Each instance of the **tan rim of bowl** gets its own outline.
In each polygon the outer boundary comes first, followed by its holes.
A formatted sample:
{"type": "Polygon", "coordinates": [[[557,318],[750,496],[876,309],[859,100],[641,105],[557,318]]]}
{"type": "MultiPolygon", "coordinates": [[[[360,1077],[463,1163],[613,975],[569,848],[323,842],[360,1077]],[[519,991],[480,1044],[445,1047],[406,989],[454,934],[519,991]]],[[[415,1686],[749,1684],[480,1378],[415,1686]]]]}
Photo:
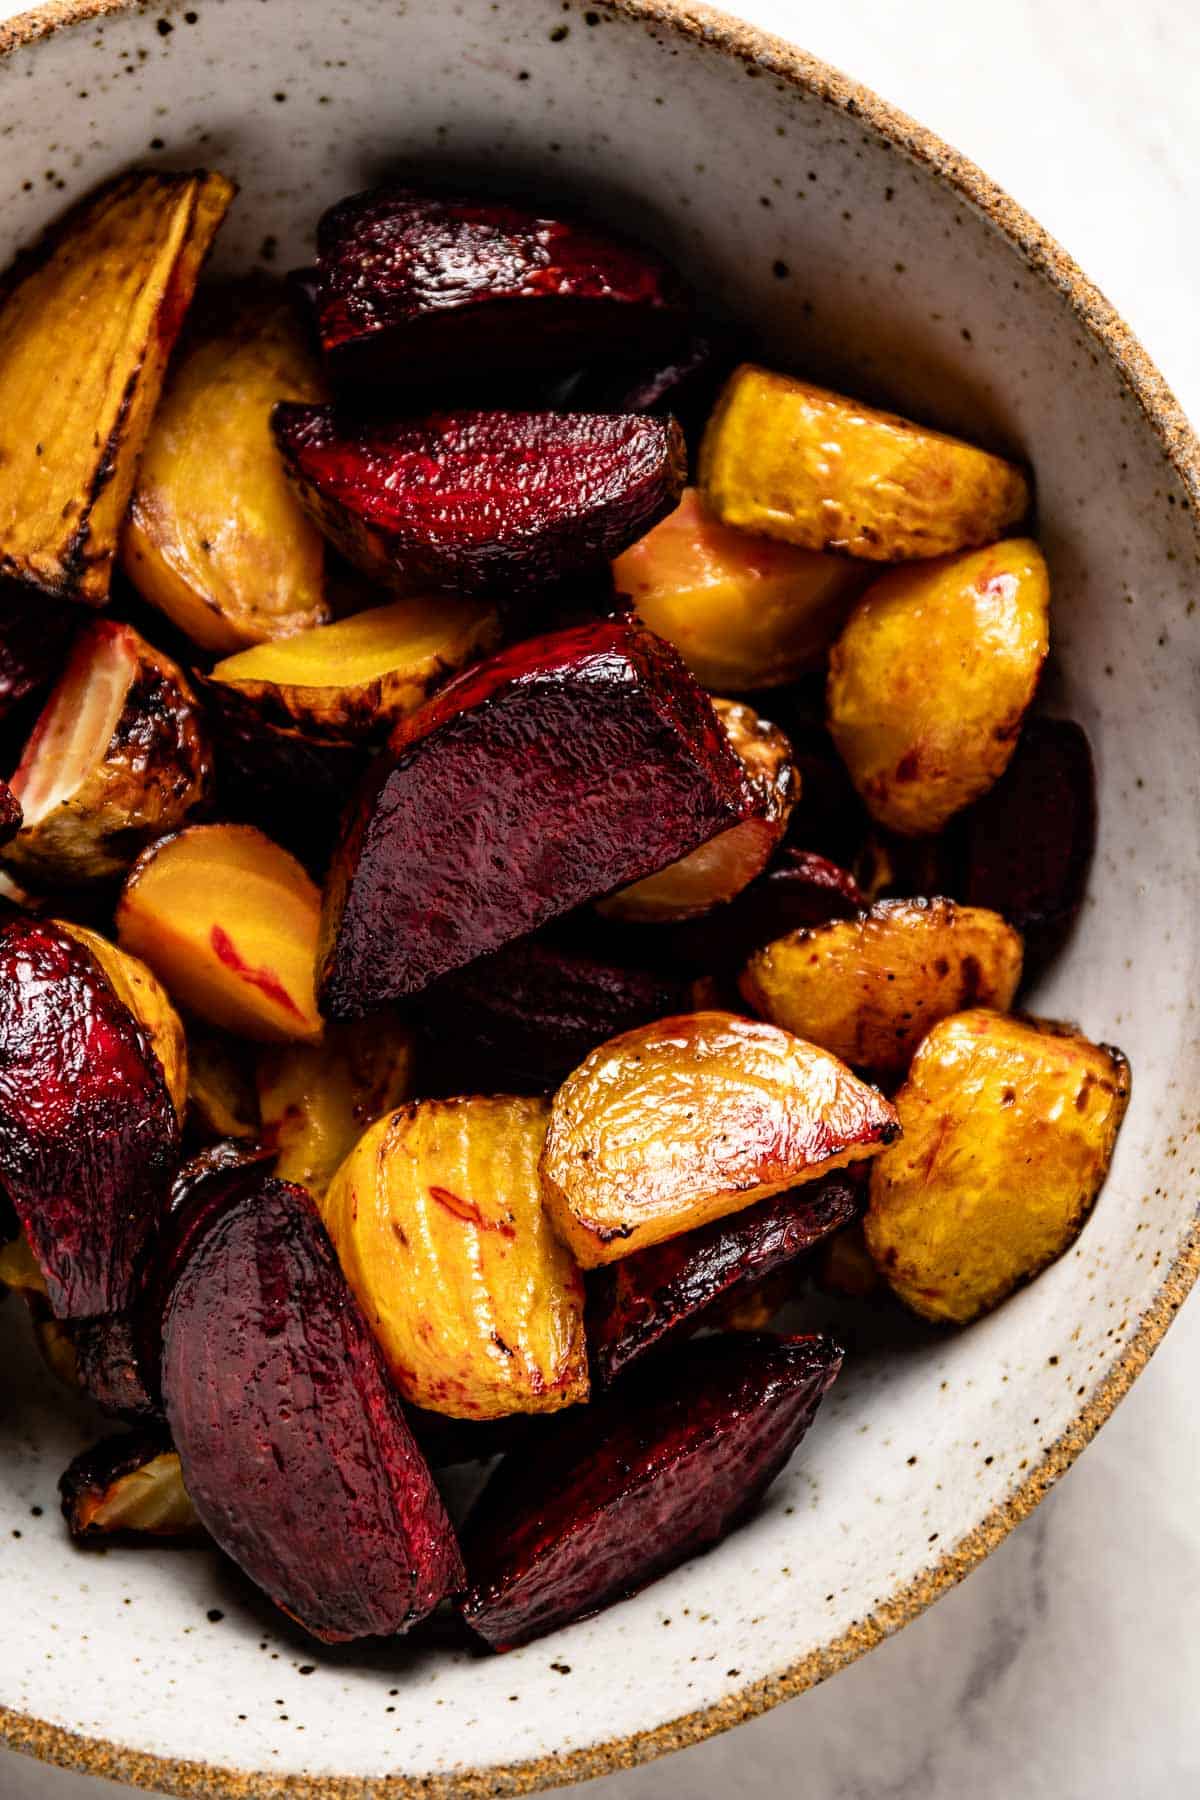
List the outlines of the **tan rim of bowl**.
{"type": "MultiPolygon", "coordinates": [[[[1033,1510],[1105,1422],[1147,1363],[1200,1273],[1200,1214],[1123,1353],[1087,1397],[1074,1420],[1014,1491],[953,1549],[836,1638],[797,1662],[710,1706],[630,1737],[514,1764],[424,1777],[327,1777],[246,1772],[160,1757],[72,1732],[0,1705],[0,1745],[98,1777],[198,1800],[462,1800],[534,1792],[633,1767],[738,1725],[821,1682],[903,1627],[970,1572],[1033,1510]]],[[[1200,511],[1200,445],[1177,401],[1122,319],[1055,241],[970,161],[866,88],[796,47],[711,7],[666,0],[594,0],[598,7],[660,27],[813,95],[869,127],[937,176],[988,217],[1022,255],[1028,267],[1062,293],[1078,320],[1119,376],[1154,430],[1196,513],[1200,511]]],[[[0,27],[0,58],[74,24],[140,7],[145,0],[49,0],[0,27]]]]}

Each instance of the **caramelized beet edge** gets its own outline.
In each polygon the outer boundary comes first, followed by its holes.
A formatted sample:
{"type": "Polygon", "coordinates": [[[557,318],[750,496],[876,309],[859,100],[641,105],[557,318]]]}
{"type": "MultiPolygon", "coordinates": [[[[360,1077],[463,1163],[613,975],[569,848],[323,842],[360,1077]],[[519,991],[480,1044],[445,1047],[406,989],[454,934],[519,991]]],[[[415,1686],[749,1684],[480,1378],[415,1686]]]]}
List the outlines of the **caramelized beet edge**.
{"type": "Polygon", "coordinates": [[[89,951],[52,923],[19,915],[0,921],[0,1175],[44,1275],[52,1309],[58,1317],[77,1318],[124,1311],[133,1303],[178,1152],[179,1125],[151,1039],[116,995],[89,951]]]}
{"type": "Polygon", "coordinates": [[[766,1276],[808,1250],[828,1234],[852,1221],[863,1208],[863,1186],[852,1171],[842,1171],[768,1199],[742,1212],[644,1250],[589,1274],[587,1284],[587,1331],[594,1375],[599,1385],[608,1386],[647,1353],[657,1350],[680,1333],[697,1329],[715,1303],[734,1301],[766,1276]]]}
{"type": "Polygon", "coordinates": [[[313,1636],[328,1642],[399,1633],[427,1614],[462,1577],[462,1565],[454,1533],[367,1326],[347,1287],[313,1203],[303,1189],[266,1177],[230,1198],[194,1236],[167,1303],[163,1335],[163,1388],[169,1422],[195,1509],[214,1539],[273,1600],[313,1636]]]}
{"type": "Polygon", "coordinates": [[[536,1458],[506,1457],[485,1488],[467,1522],[464,1544],[471,1585],[459,1604],[466,1623],[496,1651],[518,1646],[627,1596],[719,1540],[746,1516],[791,1455],[840,1367],[841,1351],[827,1338],[731,1334],[700,1339],[665,1353],[575,1419],[568,1414],[536,1458]]]}
{"type": "MultiPolygon", "coordinates": [[[[105,1437],[76,1456],[61,1476],[58,1485],[62,1512],[72,1539],[78,1544],[113,1543],[139,1541],[139,1533],[107,1530],[90,1525],[90,1515],[115,1485],[173,1448],[166,1426],[149,1425],[126,1433],[118,1433],[105,1437]]],[[[198,1536],[194,1531],[185,1535],[191,1540],[198,1536]]]]}

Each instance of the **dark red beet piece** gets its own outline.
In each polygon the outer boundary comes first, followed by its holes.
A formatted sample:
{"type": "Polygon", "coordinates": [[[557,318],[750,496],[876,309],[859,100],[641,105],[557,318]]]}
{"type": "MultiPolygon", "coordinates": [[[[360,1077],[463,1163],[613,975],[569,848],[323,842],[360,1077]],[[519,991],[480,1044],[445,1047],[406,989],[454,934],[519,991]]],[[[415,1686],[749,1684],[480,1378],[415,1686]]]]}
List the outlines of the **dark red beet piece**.
{"type": "Polygon", "coordinates": [[[610,345],[651,353],[679,335],[687,304],[676,276],[662,260],[621,239],[566,220],[545,218],[521,206],[480,199],[441,197],[390,186],[350,196],[325,213],[319,223],[316,311],[323,346],[338,379],[370,383],[425,381],[432,374],[517,367],[536,369],[580,363],[610,345]]]}
{"type": "Polygon", "coordinates": [[[123,1311],[132,1304],[178,1152],[179,1127],[157,1056],[145,1031],[117,996],[89,952],[53,923],[19,915],[0,921],[0,1174],[45,1278],[51,1307],[58,1317],[75,1318],[123,1311]]]}
{"type": "Polygon", "coordinates": [[[104,1412],[133,1421],[161,1420],[163,1409],[153,1394],[139,1312],[107,1315],[73,1322],[72,1333],[80,1386],[104,1412]]]}
{"type": "Polygon", "coordinates": [[[23,817],[21,805],[12,792],[7,782],[0,780],[0,843],[7,842],[20,828],[23,817]]]}
{"type": "Polygon", "coordinates": [[[826,1235],[855,1219],[865,1202],[861,1184],[850,1171],[840,1172],[761,1202],[737,1214],[642,1251],[589,1274],[587,1286],[587,1331],[594,1375],[600,1385],[608,1386],[641,1357],[706,1322],[704,1314],[717,1303],[737,1299],[764,1277],[810,1249],[826,1235]]]}
{"type": "Polygon", "coordinates": [[[278,1605],[314,1636],[328,1643],[401,1632],[428,1613],[462,1578],[462,1564],[452,1527],[358,1306],[351,1296],[315,1207],[303,1189],[267,1177],[229,1202],[196,1237],[167,1303],[163,1335],[163,1388],[169,1422],[194,1508],[217,1543],[278,1605]]]}
{"type": "Polygon", "coordinates": [[[25,698],[46,686],[59,674],[66,658],[68,645],[84,613],[69,603],[57,601],[10,581],[0,582],[0,719],[25,698]]]}
{"type": "Polygon", "coordinates": [[[796,929],[850,917],[866,903],[851,873],[817,853],[784,847],[769,868],[734,899],[693,920],[647,928],[657,936],[661,931],[664,951],[678,966],[700,973],[720,973],[740,967],[756,949],[796,929]]]}
{"type": "Polygon", "coordinates": [[[961,892],[968,903],[996,909],[1026,936],[1026,962],[1041,962],[1056,949],[1072,923],[1083,900],[1095,844],[1096,808],[1094,767],[1088,739],[1082,727],[1072,721],[1035,717],[1027,722],[1008,769],[991,791],[963,816],[962,831],[964,874],[961,892]]]}
{"type": "Polygon", "coordinates": [[[576,1418],[566,1415],[537,1458],[507,1457],[492,1477],[467,1521],[464,1546],[471,1585],[460,1604],[463,1618],[496,1651],[511,1649],[626,1597],[719,1540],[748,1514],[797,1446],[841,1364],[841,1352],[829,1339],[732,1334],[691,1341],[656,1358],[641,1382],[625,1383],[576,1418]]]}
{"type": "Polygon", "coordinates": [[[687,472],[682,434],[675,422],[646,416],[540,412],[460,411],[380,423],[342,422],[332,407],[279,403],[272,413],[273,432],[298,495],[323,531],[355,566],[392,589],[506,597],[552,585],[572,573],[602,566],[645,533],[677,504],[687,472]]]}
{"type": "Polygon", "coordinates": [[[389,755],[377,759],[351,812],[325,890],[320,977],[322,1007],[330,1017],[352,1018],[427,987],[433,980],[534,930],[554,917],[663,867],[753,811],[756,796],[708,701],[674,650],[632,620],[609,620],[524,642],[458,677],[396,730],[389,755]]]}

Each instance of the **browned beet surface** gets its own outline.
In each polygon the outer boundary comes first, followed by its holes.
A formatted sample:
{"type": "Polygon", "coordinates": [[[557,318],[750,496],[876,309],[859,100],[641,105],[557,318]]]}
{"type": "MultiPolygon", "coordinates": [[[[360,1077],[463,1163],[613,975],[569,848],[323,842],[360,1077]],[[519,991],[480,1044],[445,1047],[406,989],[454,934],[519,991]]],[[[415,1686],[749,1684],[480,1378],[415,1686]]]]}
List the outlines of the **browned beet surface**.
{"type": "Polygon", "coordinates": [[[644,1355],[659,1348],[678,1333],[696,1329],[714,1303],[734,1300],[764,1277],[811,1248],[826,1235],[850,1222],[863,1207],[862,1187],[847,1170],[762,1201],[740,1213],[636,1253],[588,1276],[587,1327],[593,1370],[599,1384],[608,1386],[644,1355]]]}
{"type": "Polygon", "coordinates": [[[667,1352],[576,1418],[566,1413],[555,1435],[541,1442],[538,1458],[511,1457],[498,1467],[470,1515],[463,1540],[471,1584],[460,1604],[464,1620],[496,1651],[518,1646],[633,1593],[671,1568],[715,1543],[747,1515],[798,1444],[840,1366],[841,1352],[829,1339],[733,1334],[699,1339],[667,1352]]]}
{"type": "Polygon", "coordinates": [[[145,1421],[162,1419],[161,1406],[152,1392],[152,1382],[143,1341],[140,1311],[75,1321],[72,1332],[80,1385],[103,1411],[130,1420],[145,1421]]]}
{"type": "MultiPolygon", "coordinates": [[[[58,1481],[61,1506],[71,1537],[80,1545],[96,1545],[138,1541],[164,1543],[164,1535],[107,1531],[88,1522],[88,1514],[118,1484],[173,1447],[166,1429],[152,1427],[106,1437],[76,1456],[58,1481]]],[[[183,1541],[196,1541],[195,1530],[183,1534],[183,1541]]]]}
{"type": "Polygon", "coordinates": [[[499,367],[543,368],[582,361],[612,346],[625,351],[657,349],[679,334],[686,304],[676,276],[661,260],[622,240],[569,221],[544,218],[520,206],[483,199],[440,197],[391,186],[350,196],[326,212],[318,225],[318,276],[315,305],[321,341],[338,378],[376,383],[422,381],[439,372],[452,377],[465,366],[487,372],[499,367]]]}
{"type": "Polygon", "coordinates": [[[163,1389],[171,1431],[182,1460],[185,1484],[201,1519],[221,1548],[296,1621],[327,1643],[401,1632],[429,1612],[461,1578],[461,1562],[452,1527],[312,1202],[302,1189],[267,1177],[234,1197],[196,1236],[167,1303],[163,1339],[163,1389]]]}
{"type": "Polygon", "coordinates": [[[663,949],[674,963],[698,973],[721,973],[738,968],[756,949],[794,930],[852,916],[866,903],[852,875],[821,855],[785,846],[777,855],[771,866],[732,900],[693,920],[646,928],[653,934],[662,934],[663,949]]]}
{"type": "Polygon", "coordinates": [[[179,1126],[156,1054],[146,1033],[122,1003],[88,951],[51,923],[19,915],[0,922],[0,1173],[45,1277],[52,1309],[58,1317],[75,1318],[122,1311],[132,1303],[178,1151],[179,1126]]]}
{"type": "Polygon", "coordinates": [[[377,759],[350,814],[325,895],[320,991],[323,1009],[332,1017],[353,1018],[411,993],[583,903],[661,868],[751,812],[756,799],[708,701],[673,649],[631,620],[610,620],[530,640],[464,673],[397,730],[390,754],[377,759]]]}
{"type": "Polygon", "coordinates": [[[375,579],[406,590],[506,597],[558,583],[573,572],[603,566],[669,512],[679,499],[687,471],[681,431],[674,421],[639,415],[464,410],[369,424],[340,420],[333,407],[279,403],[271,416],[274,434],[300,498],[320,526],[351,562],[375,579]]]}

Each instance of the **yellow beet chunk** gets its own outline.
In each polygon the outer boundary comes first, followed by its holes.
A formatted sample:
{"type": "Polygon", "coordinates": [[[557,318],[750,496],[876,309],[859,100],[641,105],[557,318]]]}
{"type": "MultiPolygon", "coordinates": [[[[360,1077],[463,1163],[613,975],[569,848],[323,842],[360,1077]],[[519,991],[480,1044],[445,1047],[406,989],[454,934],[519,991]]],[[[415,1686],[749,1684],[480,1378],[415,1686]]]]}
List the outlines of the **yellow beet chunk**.
{"type": "Polygon", "coordinates": [[[864,573],[845,559],[824,555],[722,525],[697,488],[688,488],[676,509],[613,562],[616,589],[630,597],[639,615],[650,628],[675,645],[701,684],[710,689],[752,690],[787,684],[822,665],[828,647],[842,626],[850,602],[863,585],[864,573]]]}
{"type": "Polygon", "coordinates": [[[267,426],[271,407],[278,400],[314,402],[324,399],[324,384],[317,361],[285,296],[272,283],[245,283],[212,302],[203,330],[193,334],[174,367],[149,434],[121,545],[122,567],[142,595],[203,649],[223,653],[319,624],[330,615],[324,587],[325,542],[292,494],[267,426]]]}
{"type": "Polygon", "coordinates": [[[88,928],[62,919],[53,922],[92,954],[119,999],[134,1016],[148,1035],[162,1068],[167,1089],[178,1116],[182,1119],[188,1096],[188,1056],[184,1027],[167,993],[146,964],[88,928]]]}
{"type": "Polygon", "coordinates": [[[297,635],[243,651],[216,664],[211,677],[230,688],[261,718],[272,725],[346,737],[382,734],[400,717],[415,710],[446,677],[497,646],[502,632],[496,608],[477,601],[435,596],[403,599],[297,635]]]}
{"type": "Polygon", "coordinates": [[[407,1098],[411,1087],[413,1047],[412,1032],[392,1016],[380,1014],[365,1022],[327,1025],[321,1045],[294,1045],[261,1053],[256,1077],[263,1136],[279,1150],[274,1172],[281,1179],[301,1184],[319,1201],[337,1169],[367,1126],[407,1098]]]}
{"type": "Polygon", "coordinates": [[[744,363],[729,378],[706,429],[700,453],[700,485],[712,509],[726,525],[775,537],[811,551],[832,551],[875,562],[921,560],[993,541],[1026,514],[1031,496],[1023,473],[1009,462],[952,437],[789,376],[744,363]]]}
{"type": "Polygon", "coordinates": [[[541,1099],[490,1097],[417,1102],[400,1108],[369,1128],[336,1174],[323,1203],[323,1215],[347,1276],[403,1396],[416,1405],[456,1417],[484,1419],[520,1412],[550,1412],[587,1399],[589,1391],[581,1277],[570,1255],[554,1235],[541,1204],[537,1169],[549,1111],[541,1099]]]}
{"type": "Polygon", "coordinates": [[[257,1139],[262,1132],[251,1047],[245,1043],[192,1018],[186,1028],[188,1051],[188,1104],[192,1123],[206,1140],[257,1139]]]}
{"type": "Polygon", "coordinates": [[[755,813],[697,848],[687,856],[598,903],[597,910],[604,916],[629,922],[653,923],[692,918],[734,898],[765,869],[784,834],[799,791],[799,776],[792,759],[792,746],[784,733],[746,704],[714,698],[712,704],[722,727],[741,760],[758,801],[755,813]]]}
{"type": "Polygon", "coordinates": [[[991,788],[1008,764],[1048,650],[1049,579],[1044,557],[1031,539],[997,543],[984,550],[891,572],[873,583],[859,601],[831,654],[827,692],[829,729],[856,786],[873,818],[901,835],[936,834],[954,814],[991,788]]]}
{"type": "Polygon", "coordinates": [[[877,1153],[898,1130],[893,1106],[827,1052],[769,1024],[714,1010],[666,1019],[623,1034],[592,1052],[556,1093],[542,1161],[543,1196],[556,1230],[584,1267],[599,1266],[743,1208],[769,1195],[877,1153]]]}
{"type": "Polygon", "coordinates": [[[116,914],[119,943],[146,961],[178,1001],[201,1018],[234,1034],[261,1041],[317,1041],[323,1028],[313,992],[320,893],[299,862],[263,834],[248,825],[195,825],[149,849],[135,864],[122,892],[116,914]]]}
{"type": "Polygon", "coordinates": [[[235,189],[219,174],[174,174],[133,171],[100,187],[71,211],[15,270],[0,313],[0,574],[19,578],[50,594],[100,606],[107,599],[119,533],[169,356],[206,255],[235,189]]]}
{"type": "Polygon", "coordinates": [[[1022,937],[997,913],[937,898],[884,900],[853,918],[796,930],[752,955],[738,982],[744,999],[758,1015],[819,1045],[851,1065],[881,1077],[902,1074],[919,1042],[937,1021],[971,1006],[1008,1010],[1022,974],[1022,937]]]}
{"type": "Polygon", "coordinates": [[[963,1323],[990,1309],[1066,1250],[1076,1237],[1105,1179],[1129,1095],[1129,1065],[1118,1050],[1091,1042],[1071,1028],[974,1009],[941,1022],[925,1038],[895,1099],[904,1135],[872,1168],[865,1243],[877,1269],[907,1306],[928,1319],[963,1323]]]}

